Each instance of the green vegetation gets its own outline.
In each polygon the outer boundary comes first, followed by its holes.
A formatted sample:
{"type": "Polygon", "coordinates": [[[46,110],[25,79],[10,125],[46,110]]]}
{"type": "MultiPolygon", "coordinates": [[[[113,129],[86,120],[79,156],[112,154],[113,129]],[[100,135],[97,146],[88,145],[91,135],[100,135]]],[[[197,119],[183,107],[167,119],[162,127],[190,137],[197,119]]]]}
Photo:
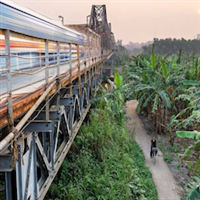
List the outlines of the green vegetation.
{"type": "Polygon", "coordinates": [[[142,53],[147,54],[151,54],[151,50],[153,45],[154,47],[154,52],[157,54],[162,55],[173,54],[177,54],[180,50],[185,53],[189,54],[200,53],[200,40],[195,39],[193,40],[185,40],[184,38],[180,39],[173,39],[169,38],[165,39],[160,39],[160,40],[155,38],[152,45],[146,46],[143,47],[144,52],[142,53]]]}
{"type": "MultiPolygon", "coordinates": [[[[129,86],[126,97],[129,93],[130,98],[134,98],[138,100],[138,111],[146,113],[149,119],[151,119],[155,127],[156,132],[160,134],[166,134],[170,137],[169,141],[172,146],[175,145],[174,141],[177,136],[184,138],[191,138],[197,140],[194,144],[187,148],[185,154],[184,158],[188,158],[189,154],[192,152],[199,156],[193,161],[194,171],[199,173],[200,169],[200,157],[198,152],[200,147],[200,128],[199,124],[200,114],[200,90],[199,88],[200,84],[199,80],[200,76],[200,59],[198,55],[188,56],[179,52],[179,55],[167,56],[160,56],[152,52],[151,55],[145,55],[133,56],[131,61],[125,65],[125,72],[124,77],[127,77],[126,81],[129,86]]],[[[178,151],[177,147],[172,147],[169,152],[164,154],[164,157],[167,162],[171,162],[173,151],[178,151]]],[[[195,186],[190,192],[191,200],[193,194],[199,194],[199,183],[196,182],[188,187],[195,186]]]]}
{"type": "Polygon", "coordinates": [[[121,66],[128,62],[130,59],[131,58],[128,52],[125,48],[125,47],[122,46],[122,44],[118,45],[117,44],[116,50],[114,62],[115,67],[116,66],[121,66]]]}
{"type": "Polygon", "coordinates": [[[46,199],[84,199],[102,199],[115,200],[144,199],[154,200],[158,199],[154,183],[153,183],[151,174],[145,164],[144,156],[138,145],[135,141],[133,135],[128,132],[125,125],[125,118],[124,111],[122,108],[124,100],[121,92],[123,89],[122,82],[122,78],[116,74],[115,77],[115,87],[113,93],[108,94],[104,92],[102,97],[95,99],[95,108],[91,111],[88,123],[82,126],[80,133],[76,137],[74,145],[62,166],[62,167],[52,185],[46,199]]]}
{"type": "Polygon", "coordinates": [[[162,140],[158,140],[158,147],[161,151],[163,154],[163,158],[165,162],[170,163],[171,163],[173,156],[173,152],[169,150],[172,150],[170,149],[169,149],[167,145],[165,145],[165,144],[162,140]]]}
{"type": "MultiPolygon", "coordinates": [[[[198,140],[192,145],[188,147],[185,151],[183,159],[188,156],[193,152],[191,151],[198,151],[200,147],[200,132],[194,131],[176,131],[177,135],[182,138],[190,138],[198,140]]],[[[196,175],[193,179],[193,182],[190,183],[187,188],[185,198],[184,196],[183,200],[191,199],[192,200],[199,199],[200,197],[200,180],[196,175]]],[[[196,163],[195,161],[194,171],[197,172],[199,171],[200,163],[200,154],[196,163]]],[[[191,162],[191,166],[193,163],[194,162],[191,162]]]]}
{"type": "Polygon", "coordinates": [[[188,187],[186,191],[187,194],[185,196],[182,200],[196,200],[200,199],[200,191],[199,193],[200,187],[200,179],[198,177],[194,177],[193,179],[193,183],[192,181],[188,186],[188,187]]]}

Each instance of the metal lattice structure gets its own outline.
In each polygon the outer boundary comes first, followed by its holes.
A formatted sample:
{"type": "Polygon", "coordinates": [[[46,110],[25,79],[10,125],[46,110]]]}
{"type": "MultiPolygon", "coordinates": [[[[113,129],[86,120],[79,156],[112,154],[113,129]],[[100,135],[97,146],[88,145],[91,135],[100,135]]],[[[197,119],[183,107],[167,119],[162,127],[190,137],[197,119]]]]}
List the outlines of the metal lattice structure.
{"type": "Polygon", "coordinates": [[[115,41],[113,33],[111,31],[111,23],[108,23],[107,17],[106,6],[107,5],[93,5],[91,11],[89,22],[89,24],[88,24],[91,29],[95,31],[99,34],[101,35],[101,44],[102,48],[104,51],[109,50],[114,50],[115,48],[115,41]]]}
{"type": "MultiPolygon", "coordinates": [[[[102,70],[104,62],[109,59],[112,54],[110,47],[102,57],[101,36],[96,30],[88,27],[84,27],[84,32],[80,33],[64,27],[58,27],[45,19],[31,15],[18,8],[11,4],[0,2],[1,16],[3,23],[0,23],[0,39],[3,45],[0,54],[2,60],[0,71],[1,78],[0,87],[3,88],[0,92],[1,101],[0,102],[0,172],[5,173],[6,197],[7,200],[29,200],[43,199],[49,188],[73,142],[74,139],[90,107],[90,100],[101,82],[102,70]],[[48,25],[49,30],[53,27],[54,32],[50,32],[45,29],[48,25]],[[9,25],[12,20],[14,25],[9,25]],[[18,25],[14,23],[18,20],[18,25]],[[32,23],[31,30],[29,24],[32,23]],[[29,50],[34,47],[33,51],[29,50]],[[20,24],[22,20],[24,24],[20,24]],[[44,32],[40,32],[43,28],[44,32]]],[[[106,17],[104,22],[107,24],[106,17]]]]}

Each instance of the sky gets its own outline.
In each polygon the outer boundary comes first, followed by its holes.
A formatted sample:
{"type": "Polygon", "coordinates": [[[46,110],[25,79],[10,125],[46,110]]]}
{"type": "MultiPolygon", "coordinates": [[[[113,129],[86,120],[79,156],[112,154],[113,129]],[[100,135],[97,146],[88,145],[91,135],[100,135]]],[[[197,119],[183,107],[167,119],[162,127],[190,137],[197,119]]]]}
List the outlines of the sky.
{"type": "Polygon", "coordinates": [[[75,24],[86,23],[86,16],[90,14],[92,5],[106,5],[108,21],[112,24],[112,31],[114,34],[116,40],[121,39],[123,44],[126,44],[130,42],[136,42],[140,43],[150,41],[154,38],[164,39],[165,38],[178,38],[192,39],[196,38],[198,33],[200,33],[200,0],[153,0],[106,0],[102,1],[90,0],[13,0],[23,6],[31,9],[54,20],[59,20],[58,16],[60,15],[64,17],[65,24],[75,24]]]}

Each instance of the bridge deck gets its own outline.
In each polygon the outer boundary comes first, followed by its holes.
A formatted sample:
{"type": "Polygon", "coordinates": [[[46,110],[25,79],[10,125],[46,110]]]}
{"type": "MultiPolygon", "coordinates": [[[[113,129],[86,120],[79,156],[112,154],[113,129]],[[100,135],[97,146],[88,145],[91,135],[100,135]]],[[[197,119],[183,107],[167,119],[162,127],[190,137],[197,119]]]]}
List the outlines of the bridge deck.
{"type": "Polygon", "coordinates": [[[90,107],[90,101],[101,82],[103,63],[113,54],[114,46],[110,48],[114,41],[106,17],[105,6],[97,7],[101,10],[98,14],[103,14],[100,21],[95,23],[99,25],[104,19],[103,25],[105,26],[102,31],[97,33],[98,27],[94,29],[90,26],[86,25],[75,27],[80,28],[80,33],[63,26],[59,26],[41,16],[35,15],[33,11],[28,12],[6,0],[2,0],[0,3],[1,12],[0,17],[4,20],[0,24],[0,59],[1,63],[0,68],[0,172],[5,172],[6,192],[6,198],[9,200],[43,199],[59,169],[90,107]]]}
{"type": "MultiPolygon", "coordinates": [[[[12,78],[12,87],[13,109],[13,113],[14,119],[18,117],[28,110],[39,97],[45,89],[46,82],[45,81],[45,68],[38,71],[33,70],[19,73],[16,73],[12,78]]],[[[7,87],[7,80],[4,76],[4,78],[0,80],[0,86],[1,90],[0,97],[1,98],[0,105],[0,128],[8,124],[8,120],[5,113],[7,112],[7,101],[8,93],[6,93],[7,87]]],[[[59,66],[60,72],[60,82],[61,86],[63,86],[70,82],[70,62],[59,66]]],[[[103,60],[106,58],[97,57],[93,63],[92,58],[84,59],[80,59],[80,71],[81,75],[85,73],[91,66],[91,64],[96,65],[103,60]]],[[[49,83],[52,83],[57,78],[56,73],[57,75],[57,66],[51,67],[50,65],[49,72],[49,83]]],[[[78,60],[72,62],[72,80],[75,80],[78,76],[78,60]]]]}

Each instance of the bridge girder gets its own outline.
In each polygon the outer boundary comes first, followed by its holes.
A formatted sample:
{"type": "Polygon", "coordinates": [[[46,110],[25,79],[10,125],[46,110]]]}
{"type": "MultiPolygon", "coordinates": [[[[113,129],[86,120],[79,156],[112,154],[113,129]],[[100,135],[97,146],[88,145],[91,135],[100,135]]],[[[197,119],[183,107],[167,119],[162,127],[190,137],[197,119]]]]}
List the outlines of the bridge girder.
{"type": "Polygon", "coordinates": [[[43,102],[26,123],[22,129],[21,136],[14,142],[13,147],[14,155],[0,156],[0,163],[5,162],[4,166],[0,166],[0,171],[6,172],[6,183],[11,187],[6,187],[7,199],[16,199],[20,200],[33,199],[43,199],[47,192],[63,161],[72,144],[75,137],[90,107],[89,101],[101,80],[102,71],[101,64],[96,68],[96,72],[92,69],[82,76],[81,79],[84,84],[81,84],[81,93],[79,93],[79,82],[77,78],[75,85],[72,90],[72,96],[70,96],[70,88],[62,88],[56,98],[50,98],[49,105],[49,119],[46,121],[46,110],[43,102]],[[13,186],[13,181],[16,181],[17,197],[12,195],[13,186]],[[11,171],[15,168],[16,170],[16,180],[11,175],[11,171]]]}
{"type": "Polygon", "coordinates": [[[103,49],[104,50],[114,50],[116,46],[115,44],[115,40],[114,35],[111,30],[111,23],[108,23],[107,17],[106,6],[107,5],[93,5],[91,11],[89,22],[89,27],[96,32],[101,35],[101,46],[103,49]]]}

